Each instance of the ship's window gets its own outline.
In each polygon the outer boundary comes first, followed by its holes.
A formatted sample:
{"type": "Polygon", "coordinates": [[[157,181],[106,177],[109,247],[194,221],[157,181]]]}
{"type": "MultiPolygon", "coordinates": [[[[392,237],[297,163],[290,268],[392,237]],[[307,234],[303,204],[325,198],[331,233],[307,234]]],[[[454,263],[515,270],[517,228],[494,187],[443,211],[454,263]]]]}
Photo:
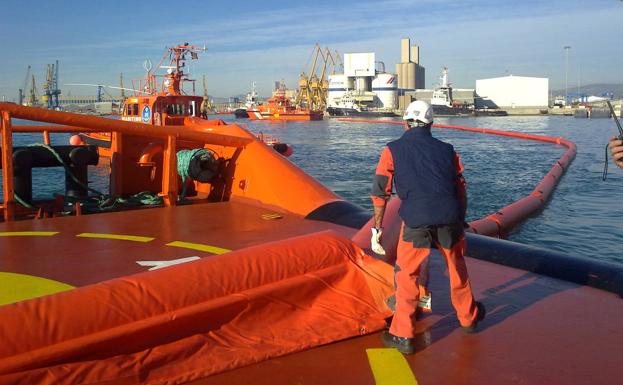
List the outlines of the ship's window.
{"type": "Polygon", "coordinates": [[[133,107],[133,115],[139,116],[137,115],[139,115],[138,111],[139,107],[138,104],[134,104],[132,105],[133,107]]]}
{"type": "Polygon", "coordinates": [[[129,104],[127,105],[126,106],[126,115],[131,115],[131,110],[132,112],[131,105],[129,104]]]}

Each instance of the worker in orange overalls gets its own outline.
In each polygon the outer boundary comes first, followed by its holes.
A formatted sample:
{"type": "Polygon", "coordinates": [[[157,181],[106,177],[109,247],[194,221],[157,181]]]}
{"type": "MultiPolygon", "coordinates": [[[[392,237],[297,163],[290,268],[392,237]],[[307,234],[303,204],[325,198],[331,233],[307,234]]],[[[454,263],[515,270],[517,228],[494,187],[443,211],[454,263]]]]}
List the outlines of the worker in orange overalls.
{"type": "Polygon", "coordinates": [[[376,169],[372,192],[375,226],[372,230],[372,250],[381,251],[382,222],[386,204],[391,194],[392,182],[401,201],[399,215],[402,221],[395,268],[396,302],[395,313],[389,330],[383,334],[384,346],[395,348],[406,354],[414,354],[415,318],[420,292],[418,281],[422,264],[428,257],[432,248],[437,248],[446,260],[449,275],[451,300],[462,328],[467,332],[473,332],[478,322],[485,318],[485,307],[474,299],[463,254],[465,246],[464,223],[467,204],[465,181],[462,175],[463,167],[452,146],[433,137],[431,133],[433,115],[431,106],[423,101],[414,101],[407,108],[403,117],[405,121],[405,133],[397,140],[390,142],[383,150],[376,169]]]}

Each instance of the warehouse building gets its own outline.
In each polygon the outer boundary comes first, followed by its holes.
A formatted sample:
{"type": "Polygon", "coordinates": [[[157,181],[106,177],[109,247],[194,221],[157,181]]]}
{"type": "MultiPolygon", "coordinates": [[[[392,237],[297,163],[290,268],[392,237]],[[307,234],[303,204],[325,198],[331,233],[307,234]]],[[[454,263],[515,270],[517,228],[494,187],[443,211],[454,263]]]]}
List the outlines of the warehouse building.
{"type": "Polygon", "coordinates": [[[527,113],[533,110],[548,109],[549,79],[547,78],[526,77],[509,75],[509,76],[486,79],[476,80],[476,93],[475,104],[476,108],[500,108],[506,110],[511,114],[513,109],[527,113]]]}

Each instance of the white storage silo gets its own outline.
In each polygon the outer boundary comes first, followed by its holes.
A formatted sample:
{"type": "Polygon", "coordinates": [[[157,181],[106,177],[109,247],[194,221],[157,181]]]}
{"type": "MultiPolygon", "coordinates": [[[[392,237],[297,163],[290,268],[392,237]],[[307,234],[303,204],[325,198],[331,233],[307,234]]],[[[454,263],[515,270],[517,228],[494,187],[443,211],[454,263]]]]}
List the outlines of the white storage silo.
{"type": "Polygon", "coordinates": [[[406,88],[405,85],[406,84],[404,74],[403,67],[402,63],[398,63],[397,65],[396,63],[396,71],[398,79],[398,88],[402,90],[402,89],[406,88]]]}
{"type": "Polygon", "coordinates": [[[416,64],[412,62],[408,62],[410,63],[406,63],[407,79],[408,79],[407,83],[406,88],[410,90],[414,90],[416,87],[416,64]]]}
{"type": "Polygon", "coordinates": [[[397,106],[397,99],[398,83],[396,74],[382,73],[378,73],[372,81],[372,90],[377,96],[380,102],[380,106],[378,107],[389,109],[395,109],[397,106]]]}

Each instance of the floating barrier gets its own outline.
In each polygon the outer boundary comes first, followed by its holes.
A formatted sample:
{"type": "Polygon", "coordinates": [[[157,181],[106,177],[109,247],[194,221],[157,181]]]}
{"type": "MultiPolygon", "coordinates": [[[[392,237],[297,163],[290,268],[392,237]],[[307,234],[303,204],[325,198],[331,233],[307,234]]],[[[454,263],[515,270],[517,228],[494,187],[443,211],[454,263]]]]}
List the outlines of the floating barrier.
{"type": "MultiPolygon", "coordinates": [[[[576,144],[562,137],[552,137],[525,133],[504,131],[484,128],[476,128],[452,125],[432,124],[436,128],[452,129],[484,134],[503,136],[550,143],[567,147],[566,151],[554,164],[551,169],[529,195],[517,201],[502,208],[496,212],[486,217],[469,223],[471,230],[475,233],[483,235],[500,237],[507,233],[533,213],[543,207],[556,186],[562,175],[576,155],[576,144]]],[[[402,126],[403,122],[356,119],[340,119],[340,121],[371,123],[398,124],[402,126]]]]}
{"type": "Polygon", "coordinates": [[[368,256],[348,239],[329,230],[239,250],[158,270],[132,275],[0,307],[0,341],[0,383],[57,384],[93,383],[111,382],[165,384],[184,383],[271,358],[383,329],[391,311],[384,302],[393,290],[392,267],[368,256]]]}
{"type": "Polygon", "coordinates": [[[466,255],[471,257],[548,276],[582,285],[589,286],[615,293],[623,298],[623,264],[579,256],[572,255],[524,244],[468,233],[466,255]]]}

